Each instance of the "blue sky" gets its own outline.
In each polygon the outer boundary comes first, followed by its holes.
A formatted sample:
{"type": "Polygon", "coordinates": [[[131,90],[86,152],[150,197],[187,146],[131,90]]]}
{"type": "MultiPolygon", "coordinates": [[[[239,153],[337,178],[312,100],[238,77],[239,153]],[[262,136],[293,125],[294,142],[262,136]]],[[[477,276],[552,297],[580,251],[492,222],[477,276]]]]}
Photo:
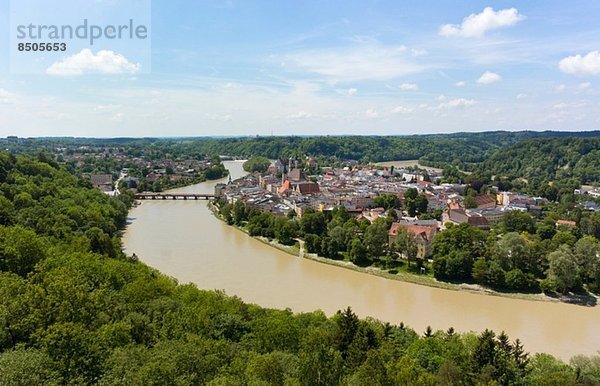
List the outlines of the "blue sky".
{"type": "MultiPolygon", "coordinates": [[[[590,130],[600,128],[600,1],[489,2],[464,1],[152,1],[151,64],[122,45],[97,46],[59,58],[54,69],[26,75],[10,73],[9,52],[15,49],[10,41],[9,0],[0,0],[0,129],[0,136],[166,136],[331,134],[403,134],[498,130],[590,130]]],[[[117,2],[121,0],[78,0],[82,3],[117,2]]],[[[73,10],[72,17],[88,17],[84,11],[73,10]]],[[[50,2],[39,1],[46,8],[50,2]]]]}

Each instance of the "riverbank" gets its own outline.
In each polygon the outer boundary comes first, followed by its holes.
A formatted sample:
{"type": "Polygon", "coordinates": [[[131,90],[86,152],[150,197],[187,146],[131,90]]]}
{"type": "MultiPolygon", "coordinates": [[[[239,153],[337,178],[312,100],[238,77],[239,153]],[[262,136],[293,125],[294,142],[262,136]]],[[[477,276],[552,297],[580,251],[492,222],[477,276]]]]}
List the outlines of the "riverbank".
{"type": "Polygon", "coordinates": [[[595,306],[599,297],[591,296],[581,296],[577,295],[552,297],[542,293],[532,294],[534,293],[501,292],[475,284],[470,284],[464,283],[458,284],[440,281],[430,276],[414,274],[402,271],[395,273],[391,273],[384,269],[373,267],[360,267],[349,261],[329,259],[312,253],[305,253],[296,243],[292,246],[285,245],[265,237],[257,236],[251,236],[245,228],[239,226],[227,224],[221,216],[217,207],[211,202],[208,207],[216,218],[252,238],[281,251],[296,257],[303,258],[326,264],[380,277],[387,279],[448,290],[461,291],[507,298],[524,300],[574,304],[584,306],[595,306]]]}

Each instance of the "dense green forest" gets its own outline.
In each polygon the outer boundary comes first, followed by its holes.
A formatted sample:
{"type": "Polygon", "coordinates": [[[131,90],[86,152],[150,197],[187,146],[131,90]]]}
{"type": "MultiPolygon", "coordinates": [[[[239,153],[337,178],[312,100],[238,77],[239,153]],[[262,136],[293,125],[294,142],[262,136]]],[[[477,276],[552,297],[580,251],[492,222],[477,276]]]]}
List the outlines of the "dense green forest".
{"type": "Polygon", "coordinates": [[[165,385],[336,385],[401,385],[468,384],[586,385],[600,383],[600,357],[574,357],[568,365],[546,354],[527,355],[519,340],[512,341],[503,333],[458,334],[453,330],[416,332],[403,325],[395,326],[370,319],[360,320],[349,308],[329,318],[320,311],[295,315],[287,310],[270,310],[248,304],[219,292],[201,291],[192,285],[182,285],[122,253],[118,230],[124,225],[131,199],[128,195],[111,198],[92,188],[87,180],[76,177],[47,157],[33,158],[0,154],[0,385],[114,384],[165,385]]]}
{"type": "Polygon", "coordinates": [[[480,172],[489,172],[496,175],[508,178],[512,180],[522,178],[527,180],[532,189],[538,188],[546,182],[573,178],[584,183],[600,183],[600,137],[582,138],[567,137],[569,138],[551,138],[527,140],[505,148],[493,154],[476,169],[480,172]]]}
{"type": "Polygon", "coordinates": [[[229,155],[242,157],[261,156],[272,158],[282,158],[310,156],[341,159],[364,160],[371,162],[420,159],[426,164],[433,166],[452,164],[465,167],[472,163],[482,162],[499,149],[516,144],[524,140],[568,137],[581,138],[600,137],[600,131],[582,132],[558,132],[548,131],[542,132],[526,131],[516,132],[496,131],[494,132],[442,134],[402,136],[348,136],[302,137],[298,136],[278,137],[195,138],[125,138],[103,139],[60,138],[18,139],[0,139],[0,146],[10,152],[36,154],[41,150],[51,153],[58,147],[74,145],[83,146],[127,147],[130,154],[140,153],[144,149],[156,150],[157,155],[176,154],[200,155],[207,154],[229,155]]]}

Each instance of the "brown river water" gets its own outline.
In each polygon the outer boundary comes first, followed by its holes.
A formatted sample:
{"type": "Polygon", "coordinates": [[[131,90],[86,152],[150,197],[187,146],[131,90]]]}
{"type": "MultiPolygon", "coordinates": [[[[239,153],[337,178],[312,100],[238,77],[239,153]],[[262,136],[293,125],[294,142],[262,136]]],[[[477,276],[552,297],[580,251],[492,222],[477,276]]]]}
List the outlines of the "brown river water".
{"type": "MultiPolygon", "coordinates": [[[[361,317],[369,316],[396,324],[402,322],[420,332],[429,325],[436,329],[454,328],[458,331],[481,331],[488,328],[498,332],[505,330],[513,340],[520,337],[529,352],[546,352],[566,360],[577,354],[596,354],[600,348],[600,306],[588,307],[561,303],[521,300],[468,292],[447,290],[396,281],[296,257],[271,247],[216,219],[207,207],[207,201],[145,201],[129,213],[131,224],[127,227],[123,240],[127,253],[136,253],[140,260],[183,283],[192,282],[202,289],[220,289],[231,295],[236,295],[247,302],[278,309],[290,308],[298,313],[320,309],[329,315],[350,305],[361,317]]],[[[212,193],[215,180],[176,190],[181,192],[212,193]]],[[[234,179],[244,174],[240,161],[225,162],[234,179]]]]}

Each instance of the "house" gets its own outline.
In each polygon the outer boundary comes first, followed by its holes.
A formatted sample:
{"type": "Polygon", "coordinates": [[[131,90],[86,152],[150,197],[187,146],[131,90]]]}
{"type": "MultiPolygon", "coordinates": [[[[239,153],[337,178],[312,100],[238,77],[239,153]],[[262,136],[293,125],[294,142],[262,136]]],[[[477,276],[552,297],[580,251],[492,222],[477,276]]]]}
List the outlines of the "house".
{"type": "Polygon", "coordinates": [[[388,233],[388,241],[390,245],[392,245],[401,229],[405,229],[408,232],[414,235],[417,246],[417,257],[423,259],[431,255],[431,247],[433,239],[437,232],[437,224],[433,226],[417,225],[404,222],[393,222],[388,233]]]}
{"type": "Polygon", "coordinates": [[[91,175],[91,182],[94,187],[99,189],[105,192],[111,191],[113,190],[113,186],[112,175],[108,174],[97,174],[95,175],[91,175]]]}
{"type": "Polygon", "coordinates": [[[482,195],[474,197],[475,204],[477,209],[490,209],[495,208],[496,204],[496,199],[497,198],[492,195],[482,195]]]}
{"type": "Polygon", "coordinates": [[[487,220],[490,225],[498,224],[502,219],[505,211],[498,209],[493,208],[491,209],[473,209],[468,211],[472,215],[479,215],[487,220]]]}
{"type": "Polygon", "coordinates": [[[278,160],[277,160],[270,164],[270,165],[268,169],[268,173],[272,174],[276,174],[280,173],[284,171],[284,166],[282,162],[278,160]]]}
{"type": "Polygon", "coordinates": [[[561,226],[572,227],[576,227],[576,222],[574,221],[560,219],[556,221],[556,225],[557,227],[561,226]]]}
{"type": "Polygon", "coordinates": [[[320,189],[318,183],[314,182],[302,182],[300,183],[294,184],[293,189],[295,192],[301,194],[301,195],[316,194],[320,193],[320,189]]]}
{"type": "Polygon", "coordinates": [[[293,168],[287,175],[287,180],[291,181],[292,182],[299,182],[305,179],[301,170],[297,168],[293,168]]]}
{"type": "Polygon", "coordinates": [[[490,222],[482,215],[476,212],[467,212],[462,209],[451,209],[443,214],[443,223],[450,222],[457,225],[464,223],[467,223],[481,229],[486,230],[490,230],[490,222]]]}

